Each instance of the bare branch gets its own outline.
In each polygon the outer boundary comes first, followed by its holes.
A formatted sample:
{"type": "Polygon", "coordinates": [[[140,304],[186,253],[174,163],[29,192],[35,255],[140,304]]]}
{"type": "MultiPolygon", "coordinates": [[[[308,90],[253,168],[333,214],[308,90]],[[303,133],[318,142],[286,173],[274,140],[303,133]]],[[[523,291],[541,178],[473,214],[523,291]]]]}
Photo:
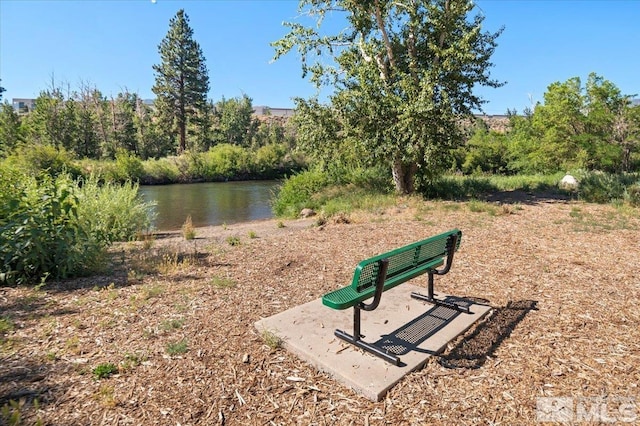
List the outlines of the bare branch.
{"type": "Polygon", "coordinates": [[[395,58],[386,28],[384,22],[382,15],[380,4],[377,0],[375,3],[375,15],[378,28],[381,32],[389,60],[391,66],[395,68],[396,66],[395,58]]]}
{"type": "MultiPolygon", "coordinates": [[[[441,51],[444,45],[445,36],[445,32],[444,31],[440,33],[438,45],[440,51],[441,51]]],[[[448,14],[450,10],[450,0],[446,0],[445,2],[444,13],[448,14]]],[[[434,63],[436,67],[439,65],[440,61],[440,56],[436,55],[434,62],[434,63]]]]}

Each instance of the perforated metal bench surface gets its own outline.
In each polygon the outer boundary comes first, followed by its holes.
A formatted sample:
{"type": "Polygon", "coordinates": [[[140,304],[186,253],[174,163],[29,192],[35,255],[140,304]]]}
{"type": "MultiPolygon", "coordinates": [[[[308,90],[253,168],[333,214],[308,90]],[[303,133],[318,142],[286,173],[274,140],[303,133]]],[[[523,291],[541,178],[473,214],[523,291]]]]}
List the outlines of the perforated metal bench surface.
{"type": "Polygon", "coordinates": [[[362,261],[356,267],[351,285],[325,294],[322,299],[323,304],[331,308],[340,310],[352,307],[374,296],[380,265],[379,261],[384,259],[388,260],[388,266],[384,281],[383,292],[409,280],[439,267],[443,264],[448,252],[448,243],[452,235],[457,235],[455,250],[459,247],[462,233],[458,230],[452,230],[373,257],[362,261]]]}
{"type": "Polygon", "coordinates": [[[427,272],[428,278],[428,295],[413,292],[410,297],[457,310],[459,306],[434,298],[433,286],[434,275],[444,275],[450,270],[455,252],[459,248],[462,232],[455,229],[365,260],[357,264],[351,285],[325,294],[322,299],[323,304],[334,309],[341,309],[353,308],[353,335],[339,329],[333,333],[339,338],[371,353],[395,365],[401,365],[400,358],[386,348],[361,340],[361,311],[371,311],[377,308],[384,292],[427,272]],[[373,297],[372,302],[365,304],[364,301],[373,297]]]}

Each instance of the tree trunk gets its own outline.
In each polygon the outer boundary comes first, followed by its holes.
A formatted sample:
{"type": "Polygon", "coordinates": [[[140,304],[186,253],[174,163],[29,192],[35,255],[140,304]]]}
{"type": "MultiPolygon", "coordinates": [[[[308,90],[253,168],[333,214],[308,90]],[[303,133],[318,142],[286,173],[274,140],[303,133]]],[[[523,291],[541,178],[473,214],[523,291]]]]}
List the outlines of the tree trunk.
{"type": "Polygon", "coordinates": [[[628,172],[630,168],[630,166],[631,148],[629,144],[623,142],[622,151],[623,152],[621,166],[622,172],[628,172]]]}
{"type": "Polygon", "coordinates": [[[392,174],[396,190],[397,193],[404,194],[412,194],[415,190],[414,180],[417,169],[416,163],[405,163],[400,160],[395,160],[392,165],[392,174]]]}
{"type": "Polygon", "coordinates": [[[178,120],[179,134],[179,138],[178,155],[182,154],[186,149],[186,135],[187,115],[186,111],[185,88],[185,76],[182,72],[180,76],[179,99],[179,115],[178,120]]]}
{"type": "Polygon", "coordinates": [[[179,133],[180,131],[179,138],[179,143],[178,154],[183,154],[186,149],[186,124],[185,122],[181,122],[180,124],[179,122],[179,133]]]}

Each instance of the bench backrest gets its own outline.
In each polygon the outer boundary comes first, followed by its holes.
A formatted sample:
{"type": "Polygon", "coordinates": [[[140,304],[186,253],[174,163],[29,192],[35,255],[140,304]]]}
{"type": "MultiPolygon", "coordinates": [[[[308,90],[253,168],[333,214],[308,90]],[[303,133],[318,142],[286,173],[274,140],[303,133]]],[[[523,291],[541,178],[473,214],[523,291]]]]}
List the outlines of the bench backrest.
{"type": "Polygon", "coordinates": [[[351,286],[360,293],[375,287],[381,259],[388,259],[388,268],[386,274],[384,288],[389,289],[439,266],[443,264],[452,241],[456,242],[455,251],[459,247],[461,240],[461,231],[455,229],[429,238],[362,261],[357,265],[351,286]],[[457,239],[452,238],[457,235],[457,239]]]}

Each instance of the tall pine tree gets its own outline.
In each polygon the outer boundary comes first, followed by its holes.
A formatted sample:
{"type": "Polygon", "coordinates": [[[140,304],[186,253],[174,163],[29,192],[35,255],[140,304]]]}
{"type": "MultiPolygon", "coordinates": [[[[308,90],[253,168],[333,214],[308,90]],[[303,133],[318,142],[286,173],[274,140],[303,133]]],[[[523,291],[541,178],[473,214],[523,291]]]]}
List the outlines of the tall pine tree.
{"type": "Polygon", "coordinates": [[[152,91],[157,95],[156,104],[157,112],[161,121],[166,127],[166,133],[175,139],[176,133],[179,139],[178,154],[186,150],[186,141],[187,127],[190,121],[197,119],[199,113],[206,110],[206,97],[209,90],[209,79],[204,56],[199,45],[193,38],[193,31],[189,25],[189,19],[182,8],[170,22],[169,31],[158,47],[161,58],[161,63],[153,66],[156,79],[152,91]]]}

